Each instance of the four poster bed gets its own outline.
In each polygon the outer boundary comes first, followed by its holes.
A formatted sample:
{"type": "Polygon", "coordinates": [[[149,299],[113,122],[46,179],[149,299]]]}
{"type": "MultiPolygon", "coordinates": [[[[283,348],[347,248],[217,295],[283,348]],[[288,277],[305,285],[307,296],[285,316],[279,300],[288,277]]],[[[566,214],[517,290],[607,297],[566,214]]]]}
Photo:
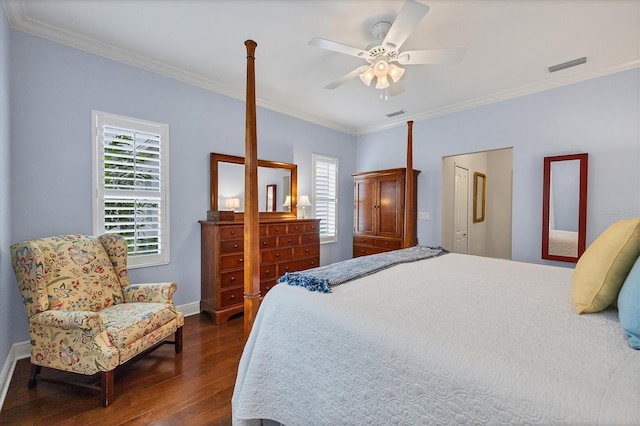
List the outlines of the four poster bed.
{"type": "MultiPolygon", "coordinates": [[[[407,231],[405,248],[397,253],[435,250],[437,254],[392,260],[376,273],[367,273],[346,283],[329,281],[329,294],[283,283],[274,287],[265,297],[260,308],[257,235],[257,201],[248,196],[245,214],[245,328],[247,340],[240,364],[232,402],[234,424],[259,424],[262,418],[288,425],[379,424],[640,424],[640,352],[628,347],[615,308],[588,315],[576,315],[572,303],[572,269],[440,252],[436,249],[416,247],[407,231]]],[[[255,43],[247,40],[247,97],[246,194],[256,194],[255,167],[256,152],[255,96],[253,66],[255,43]]],[[[314,277],[330,276],[334,269],[354,270],[353,264],[323,267],[314,277]]],[[[411,174],[411,127],[409,123],[407,175],[411,174]]],[[[363,257],[389,261],[396,253],[363,257]]],[[[408,200],[413,188],[407,186],[408,200]]],[[[286,282],[297,277],[283,277],[286,282]]]]}

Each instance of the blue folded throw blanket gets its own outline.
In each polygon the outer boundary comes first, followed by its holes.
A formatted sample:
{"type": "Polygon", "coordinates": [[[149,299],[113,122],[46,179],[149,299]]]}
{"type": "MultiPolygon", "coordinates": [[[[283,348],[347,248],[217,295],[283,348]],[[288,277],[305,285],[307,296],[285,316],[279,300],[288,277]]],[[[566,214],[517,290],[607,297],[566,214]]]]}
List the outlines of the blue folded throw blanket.
{"type": "Polygon", "coordinates": [[[301,286],[313,291],[327,293],[331,292],[331,287],[377,272],[395,265],[439,256],[448,253],[446,249],[439,247],[415,246],[409,248],[354,258],[328,265],[293,273],[286,273],[278,279],[278,283],[286,283],[290,285],[301,286]]]}

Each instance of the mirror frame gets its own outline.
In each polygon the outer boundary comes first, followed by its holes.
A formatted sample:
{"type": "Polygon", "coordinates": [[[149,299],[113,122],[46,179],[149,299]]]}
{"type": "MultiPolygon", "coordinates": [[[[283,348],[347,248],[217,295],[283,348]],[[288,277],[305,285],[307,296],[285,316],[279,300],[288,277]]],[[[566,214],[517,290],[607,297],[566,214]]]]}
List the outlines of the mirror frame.
{"type": "MultiPolygon", "coordinates": [[[[296,205],[297,201],[297,165],[295,164],[258,159],[258,167],[264,167],[290,170],[291,202],[291,211],[287,212],[259,212],[260,219],[297,219],[297,213],[296,205]]],[[[210,210],[218,211],[218,177],[219,163],[244,164],[244,157],[215,153],[210,153],[210,210]]],[[[234,217],[236,221],[242,221],[244,216],[244,212],[235,212],[234,217]]]]}
{"type": "Polygon", "coordinates": [[[586,248],[587,197],[588,167],[588,153],[577,154],[544,157],[543,196],[542,229],[542,259],[552,260],[576,263],[584,252],[586,248]],[[556,255],[549,253],[549,229],[551,166],[553,162],[568,161],[573,160],[579,160],[579,197],[578,220],[578,248],[576,257],[556,255]]]}
{"type": "Polygon", "coordinates": [[[486,175],[482,173],[478,172],[474,172],[474,182],[473,205],[473,223],[477,223],[485,221],[486,201],[486,175]]]}

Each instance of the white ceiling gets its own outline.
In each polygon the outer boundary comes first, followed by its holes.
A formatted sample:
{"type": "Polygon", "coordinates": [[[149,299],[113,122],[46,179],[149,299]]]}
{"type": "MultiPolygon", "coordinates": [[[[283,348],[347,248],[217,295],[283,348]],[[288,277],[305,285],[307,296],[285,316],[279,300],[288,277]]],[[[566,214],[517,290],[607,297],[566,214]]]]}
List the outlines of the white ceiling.
{"type": "Polygon", "coordinates": [[[246,51],[244,41],[251,38],[258,43],[256,54],[256,88],[259,105],[351,134],[362,134],[398,125],[410,119],[421,120],[639,66],[640,62],[640,0],[419,0],[429,5],[430,10],[404,44],[402,50],[459,47],[468,48],[462,63],[443,65],[409,65],[402,80],[407,92],[381,102],[376,88],[366,86],[357,78],[333,90],[324,89],[325,85],[365,63],[362,59],[309,46],[310,38],[319,37],[364,49],[374,40],[369,27],[381,20],[393,21],[403,4],[403,0],[209,0],[3,0],[12,28],[34,34],[203,87],[239,99],[245,98],[246,51]],[[585,56],[589,59],[586,64],[550,74],[547,67],[585,56]],[[403,109],[408,113],[392,118],[384,115],[403,109]]]}

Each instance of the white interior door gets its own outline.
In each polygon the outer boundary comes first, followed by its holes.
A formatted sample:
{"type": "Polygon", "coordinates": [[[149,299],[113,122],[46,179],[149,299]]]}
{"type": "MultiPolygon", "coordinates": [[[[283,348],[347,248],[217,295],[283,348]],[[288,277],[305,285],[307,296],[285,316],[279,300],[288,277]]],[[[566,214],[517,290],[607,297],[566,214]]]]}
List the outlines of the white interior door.
{"type": "Polygon", "coordinates": [[[469,185],[469,170],[456,164],[455,167],[454,205],[454,245],[453,252],[458,253],[468,254],[468,215],[469,185]]]}

